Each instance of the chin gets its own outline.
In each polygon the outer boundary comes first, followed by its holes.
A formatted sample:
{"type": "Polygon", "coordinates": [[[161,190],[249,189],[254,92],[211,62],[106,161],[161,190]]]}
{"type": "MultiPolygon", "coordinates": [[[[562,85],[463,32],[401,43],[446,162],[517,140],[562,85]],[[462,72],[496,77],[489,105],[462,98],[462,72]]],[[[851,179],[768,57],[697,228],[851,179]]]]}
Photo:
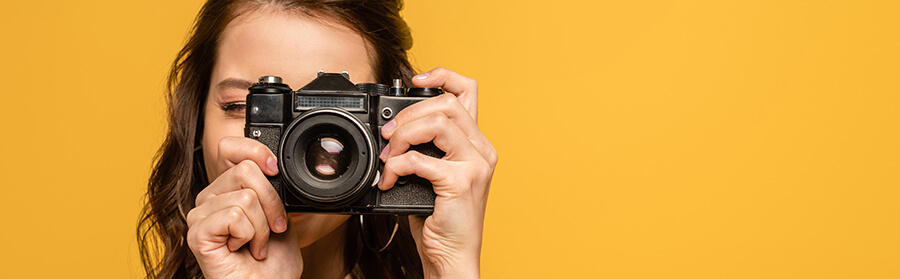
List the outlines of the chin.
{"type": "Polygon", "coordinates": [[[332,233],[344,223],[351,216],[347,215],[325,214],[303,213],[290,213],[291,219],[291,225],[294,232],[297,235],[299,244],[301,248],[306,247],[332,233]]]}

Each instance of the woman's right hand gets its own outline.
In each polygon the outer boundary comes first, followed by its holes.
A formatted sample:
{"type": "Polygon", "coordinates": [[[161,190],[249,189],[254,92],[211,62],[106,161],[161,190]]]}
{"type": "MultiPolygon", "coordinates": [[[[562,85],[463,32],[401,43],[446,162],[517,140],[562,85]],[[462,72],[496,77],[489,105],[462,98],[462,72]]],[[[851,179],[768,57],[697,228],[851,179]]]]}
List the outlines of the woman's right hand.
{"type": "Polygon", "coordinates": [[[186,240],[206,278],[299,278],[303,269],[303,263],[298,242],[288,225],[289,218],[277,193],[267,179],[265,175],[276,175],[278,171],[275,157],[266,146],[252,139],[240,137],[225,137],[219,143],[216,163],[217,178],[198,194],[194,208],[187,215],[188,232],[186,240]]]}

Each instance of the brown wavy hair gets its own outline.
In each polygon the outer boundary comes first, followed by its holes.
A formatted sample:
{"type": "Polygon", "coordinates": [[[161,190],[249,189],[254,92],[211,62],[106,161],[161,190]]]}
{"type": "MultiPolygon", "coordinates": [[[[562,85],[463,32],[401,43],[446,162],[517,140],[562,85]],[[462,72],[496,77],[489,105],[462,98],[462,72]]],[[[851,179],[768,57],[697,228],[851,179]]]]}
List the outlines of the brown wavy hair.
{"type": "MultiPolygon", "coordinates": [[[[406,52],[412,47],[412,39],[406,22],[401,18],[402,0],[367,1],[363,0],[208,0],[198,14],[187,42],[178,54],[169,73],[166,92],[168,129],[164,142],[157,152],[148,186],[145,205],[138,223],[137,234],[142,262],[148,278],[203,278],[202,273],[186,242],[188,228],[183,214],[194,207],[195,196],[208,184],[202,155],[198,153],[204,125],[202,116],[220,38],[228,23],[242,14],[265,8],[273,8],[283,11],[299,12],[308,16],[334,20],[360,33],[369,44],[369,56],[377,82],[390,85],[392,78],[402,78],[407,85],[414,73],[406,52]]],[[[352,216],[344,227],[345,242],[343,255],[345,272],[356,278],[423,278],[422,267],[407,219],[390,216],[365,216],[365,233],[356,216],[352,216]],[[389,238],[396,222],[400,222],[399,230],[388,248],[380,253],[368,242],[385,243],[389,238]]]]}

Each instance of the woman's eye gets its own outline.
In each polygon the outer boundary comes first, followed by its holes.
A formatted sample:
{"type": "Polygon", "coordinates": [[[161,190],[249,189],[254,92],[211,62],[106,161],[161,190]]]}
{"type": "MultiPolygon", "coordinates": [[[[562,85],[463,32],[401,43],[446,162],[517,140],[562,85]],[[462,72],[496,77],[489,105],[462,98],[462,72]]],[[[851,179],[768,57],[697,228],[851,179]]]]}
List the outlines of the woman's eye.
{"type": "Polygon", "coordinates": [[[224,105],[222,109],[227,113],[225,114],[234,115],[244,115],[246,106],[246,102],[231,102],[233,103],[228,103],[224,105]]]}

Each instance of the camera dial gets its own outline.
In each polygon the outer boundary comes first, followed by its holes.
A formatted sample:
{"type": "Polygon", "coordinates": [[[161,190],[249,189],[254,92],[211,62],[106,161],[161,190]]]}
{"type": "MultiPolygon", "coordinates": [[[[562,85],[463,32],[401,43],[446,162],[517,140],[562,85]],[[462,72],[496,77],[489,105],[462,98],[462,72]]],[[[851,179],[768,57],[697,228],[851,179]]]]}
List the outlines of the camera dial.
{"type": "Polygon", "coordinates": [[[432,97],[440,95],[444,93],[441,88],[421,87],[408,88],[406,96],[411,97],[432,97]]]}
{"type": "Polygon", "coordinates": [[[282,83],[282,78],[277,76],[261,76],[258,81],[261,84],[275,84],[282,83]]]}

